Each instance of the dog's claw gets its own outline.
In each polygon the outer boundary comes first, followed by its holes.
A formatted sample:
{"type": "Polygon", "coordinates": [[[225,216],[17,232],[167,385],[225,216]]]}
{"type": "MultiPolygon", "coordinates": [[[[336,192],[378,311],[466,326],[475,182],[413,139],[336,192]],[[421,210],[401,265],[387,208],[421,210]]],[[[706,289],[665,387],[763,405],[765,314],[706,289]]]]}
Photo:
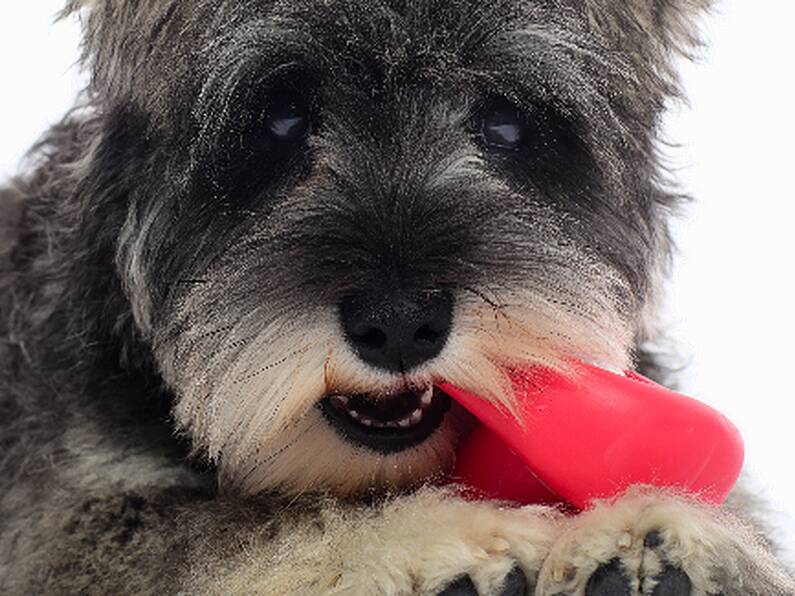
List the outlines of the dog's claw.
{"type": "Polygon", "coordinates": [[[667,566],[655,579],[658,582],[653,591],[651,596],[690,596],[692,592],[692,587],[690,579],[687,574],[680,569],[671,566],[667,566]]]}
{"type": "Polygon", "coordinates": [[[478,596],[478,591],[471,579],[468,575],[458,577],[454,580],[443,590],[436,595],[438,596],[478,596]]]}
{"type": "Polygon", "coordinates": [[[588,581],[585,592],[585,596],[631,596],[631,592],[630,581],[621,567],[619,559],[615,559],[610,562],[599,567],[593,574],[588,581]]]}

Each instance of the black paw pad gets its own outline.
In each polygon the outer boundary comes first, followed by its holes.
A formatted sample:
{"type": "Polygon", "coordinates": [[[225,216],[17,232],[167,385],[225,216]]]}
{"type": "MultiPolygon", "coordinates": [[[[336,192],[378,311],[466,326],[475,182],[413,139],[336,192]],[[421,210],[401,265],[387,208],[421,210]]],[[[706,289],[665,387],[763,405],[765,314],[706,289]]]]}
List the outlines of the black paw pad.
{"type": "MultiPolygon", "coordinates": [[[[514,567],[505,577],[500,591],[498,596],[525,596],[530,593],[528,581],[523,571],[518,567],[514,567]]],[[[478,596],[478,591],[468,574],[457,578],[447,585],[444,590],[437,594],[437,596],[478,596]]]]}
{"type": "Polygon", "coordinates": [[[680,569],[668,566],[654,579],[658,582],[653,591],[651,596],[691,596],[692,588],[691,582],[687,574],[680,569]]]}
{"type": "Polygon", "coordinates": [[[528,581],[523,571],[518,567],[514,567],[506,576],[501,590],[498,596],[524,596],[530,593],[528,581]]]}
{"type": "Polygon", "coordinates": [[[443,590],[436,596],[478,596],[478,591],[471,579],[467,574],[454,580],[443,590]]]}
{"type": "Polygon", "coordinates": [[[589,579],[585,591],[586,596],[631,596],[631,586],[630,581],[623,570],[618,559],[614,559],[610,563],[600,566],[589,579]]]}
{"type": "Polygon", "coordinates": [[[664,541],[660,532],[658,531],[652,531],[647,534],[644,540],[644,547],[651,549],[655,549],[661,546],[664,541]]]}

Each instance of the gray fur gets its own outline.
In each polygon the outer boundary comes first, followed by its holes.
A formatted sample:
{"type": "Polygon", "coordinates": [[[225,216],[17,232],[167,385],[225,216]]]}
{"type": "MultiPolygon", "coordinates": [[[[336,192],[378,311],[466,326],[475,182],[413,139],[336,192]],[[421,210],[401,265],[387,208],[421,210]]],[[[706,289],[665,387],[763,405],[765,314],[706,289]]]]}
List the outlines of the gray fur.
{"type": "MultiPolygon", "coordinates": [[[[3,593],[137,593],[245,591],[255,577],[262,593],[367,593],[368,565],[385,572],[379,589],[392,593],[432,593],[467,572],[484,594],[496,591],[512,564],[503,554],[508,548],[529,578],[559,585],[558,570],[575,558],[566,545],[584,543],[585,559],[607,552],[587,527],[612,529],[599,512],[571,527],[551,509],[520,513],[430,489],[404,494],[448,465],[456,427],[437,437],[432,461],[419,449],[387,463],[400,473],[383,480],[372,455],[359,453],[320,476],[306,477],[313,446],[348,457],[343,440],[323,438],[315,425],[299,438],[289,434],[311,417],[314,370],[285,346],[295,345],[297,320],[313,331],[298,355],[334,346],[333,315],[342,296],[381,284],[452,288],[461,313],[480,316],[477,331],[497,333],[481,319],[506,317],[516,346],[537,343],[516,361],[558,364],[572,355],[662,374],[652,354],[655,298],[670,257],[669,218],[682,198],[671,189],[656,150],[659,119],[666,101],[680,93],[671,59],[695,50],[698,18],[710,3],[705,0],[477,0],[386,1],[72,0],[63,13],[82,12],[85,28],[84,63],[93,76],[80,104],[33,149],[33,166],[0,191],[0,582],[3,593]],[[488,94],[501,94],[529,113],[541,106],[555,127],[544,152],[498,159],[478,144],[468,123],[488,94]],[[295,78],[314,99],[320,123],[301,151],[287,159],[248,145],[273,83],[295,78]],[[300,393],[288,387],[295,378],[306,385],[300,393]],[[451,521],[430,535],[433,520],[451,521]],[[248,382],[267,369],[261,387],[248,382]],[[468,528],[469,519],[483,519],[483,528],[468,528]]],[[[717,577],[725,594],[792,594],[790,577],[736,516],[684,504],[705,531],[737,523],[737,542],[715,537],[716,553],[703,553],[702,586],[717,577]],[[722,553],[743,568],[737,573],[714,566],[722,553]]],[[[335,348],[345,382],[386,388],[398,381],[351,364],[344,345],[335,348]]],[[[441,362],[421,373],[433,380],[453,369],[441,362]]],[[[662,494],[655,507],[663,512],[670,499],[662,494]]],[[[631,499],[615,511],[633,511],[631,499]]]]}

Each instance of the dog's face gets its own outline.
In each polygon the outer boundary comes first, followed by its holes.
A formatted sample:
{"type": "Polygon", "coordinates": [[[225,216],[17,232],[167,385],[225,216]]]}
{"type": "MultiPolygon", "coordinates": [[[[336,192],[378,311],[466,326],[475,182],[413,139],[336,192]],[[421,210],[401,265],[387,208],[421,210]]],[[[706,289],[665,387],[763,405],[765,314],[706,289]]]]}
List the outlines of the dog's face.
{"type": "Polygon", "coordinates": [[[115,259],[138,325],[175,397],[175,421],[218,465],[224,483],[243,491],[328,489],[342,494],[413,484],[447,468],[468,421],[434,385],[449,381],[493,400],[511,400],[506,370],[538,364],[563,368],[571,357],[614,367],[626,367],[643,329],[655,279],[667,257],[666,217],[672,200],[658,185],[653,136],[659,109],[671,83],[662,57],[684,33],[680,3],[664,3],[659,15],[643,2],[438,0],[430,2],[204,0],[193,2],[96,3],[87,22],[97,97],[105,109],[102,149],[97,150],[125,197],[115,259]]]}

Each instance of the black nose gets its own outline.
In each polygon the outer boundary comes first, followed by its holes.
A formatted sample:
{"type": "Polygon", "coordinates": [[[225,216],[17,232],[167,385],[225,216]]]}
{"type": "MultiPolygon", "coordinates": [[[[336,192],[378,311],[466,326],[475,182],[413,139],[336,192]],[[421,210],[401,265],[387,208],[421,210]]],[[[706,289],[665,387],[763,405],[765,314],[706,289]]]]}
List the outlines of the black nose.
{"type": "Polygon", "coordinates": [[[374,366],[396,372],[405,372],[437,356],[446,343],[452,323],[453,300],[451,295],[443,290],[422,292],[398,292],[387,294],[348,297],[342,301],[340,309],[343,328],[347,338],[362,360],[374,366]]]}

